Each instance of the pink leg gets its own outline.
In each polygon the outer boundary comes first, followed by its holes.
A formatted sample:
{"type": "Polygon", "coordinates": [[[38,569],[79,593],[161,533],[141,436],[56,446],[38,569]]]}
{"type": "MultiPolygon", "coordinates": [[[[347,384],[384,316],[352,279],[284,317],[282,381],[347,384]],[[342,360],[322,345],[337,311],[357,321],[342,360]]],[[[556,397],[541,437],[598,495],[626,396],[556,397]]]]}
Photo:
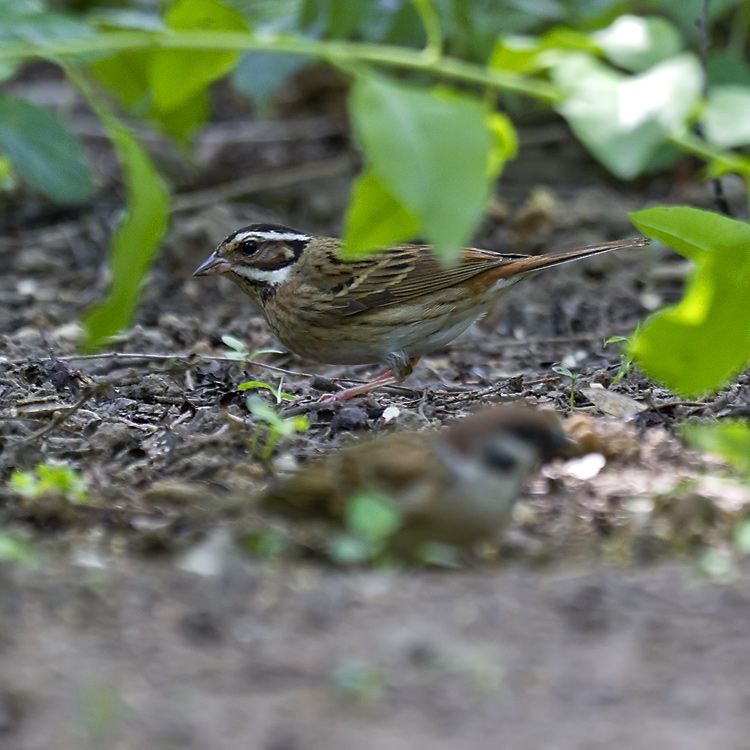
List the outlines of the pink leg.
{"type": "Polygon", "coordinates": [[[368,394],[374,390],[381,387],[396,384],[403,381],[411,372],[418,359],[417,358],[410,361],[408,371],[399,377],[393,375],[391,370],[384,373],[365,384],[345,389],[332,394],[324,394],[318,399],[318,403],[344,402],[349,400],[356,396],[368,394]]]}

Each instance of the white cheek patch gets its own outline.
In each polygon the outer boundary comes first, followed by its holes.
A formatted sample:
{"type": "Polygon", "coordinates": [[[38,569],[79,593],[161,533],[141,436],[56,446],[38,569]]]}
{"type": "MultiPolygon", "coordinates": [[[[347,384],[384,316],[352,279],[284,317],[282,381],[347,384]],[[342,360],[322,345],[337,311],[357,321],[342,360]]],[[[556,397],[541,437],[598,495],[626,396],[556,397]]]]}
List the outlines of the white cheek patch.
{"type": "Polygon", "coordinates": [[[273,286],[277,286],[287,280],[291,272],[291,267],[287,266],[279,269],[271,270],[263,270],[247,266],[236,266],[231,270],[236,274],[252,282],[262,282],[267,283],[273,286]]]}

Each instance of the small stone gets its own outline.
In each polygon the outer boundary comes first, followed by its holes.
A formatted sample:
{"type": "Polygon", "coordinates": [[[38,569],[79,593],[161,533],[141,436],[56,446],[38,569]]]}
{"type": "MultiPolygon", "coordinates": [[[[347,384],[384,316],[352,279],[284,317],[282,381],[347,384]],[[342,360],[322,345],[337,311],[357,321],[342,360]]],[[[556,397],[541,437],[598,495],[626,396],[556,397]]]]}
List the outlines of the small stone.
{"type": "Polygon", "coordinates": [[[340,409],[333,418],[331,422],[331,432],[334,433],[340,431],[350,431],[362,429],[367,429],[369,425],[367,413],[362,407],[352,405],[348,405],[340,409]]]}

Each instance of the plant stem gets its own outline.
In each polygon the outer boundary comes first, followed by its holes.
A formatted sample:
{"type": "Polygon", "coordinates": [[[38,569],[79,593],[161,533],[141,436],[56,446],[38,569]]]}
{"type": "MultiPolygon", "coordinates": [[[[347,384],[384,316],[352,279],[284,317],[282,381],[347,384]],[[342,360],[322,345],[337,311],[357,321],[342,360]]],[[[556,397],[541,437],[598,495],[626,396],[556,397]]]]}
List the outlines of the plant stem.
{"type": "Polygon", "coordinates": [[[248,32],[174,30],[167,32],[112,32],[74,41],[56,40],[48,44],[36,45],[24,42],[5,44],[0,48],[0,62],[37,58],[53,60],[80,57],[103,52],[144,51],[162,49],[206,51],[257,51],[308,56],[343,66],[359,63],[367,63],[409,70],[417,70],[479,86],[489,86],[501,90],[523,94],[552,103],[562,99],[562,93],[553,85],[545,81],[526,77],[506,71],[494,70],[453,58],[443,57],[436,59],[432,53],[428,56],[422,51],[395,46],[334,40],[318,40],[288,35],[259,35],[248,32]]]}

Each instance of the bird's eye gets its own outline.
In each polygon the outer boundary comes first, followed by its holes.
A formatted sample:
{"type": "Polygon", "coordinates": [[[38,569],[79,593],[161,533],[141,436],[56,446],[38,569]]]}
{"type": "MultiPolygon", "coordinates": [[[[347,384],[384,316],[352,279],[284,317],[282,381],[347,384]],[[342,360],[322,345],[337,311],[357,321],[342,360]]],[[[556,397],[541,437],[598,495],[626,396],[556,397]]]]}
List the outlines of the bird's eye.
{"type": "Polygon", "coordinates": [[[518,456],[516,456],[510,446],[503,444],[493,444],[486,447],[483,458],[486,465],[496,470],[511,472],[517,468],[518,464],[518,456]]]}
{"type": "Polygon", "coordinates": [[[246,255],[252,255],[257,252],[258,248],[258,244],[256,240],[247,239],[241,242],[239,248],[242,253],[246,255]]]}

